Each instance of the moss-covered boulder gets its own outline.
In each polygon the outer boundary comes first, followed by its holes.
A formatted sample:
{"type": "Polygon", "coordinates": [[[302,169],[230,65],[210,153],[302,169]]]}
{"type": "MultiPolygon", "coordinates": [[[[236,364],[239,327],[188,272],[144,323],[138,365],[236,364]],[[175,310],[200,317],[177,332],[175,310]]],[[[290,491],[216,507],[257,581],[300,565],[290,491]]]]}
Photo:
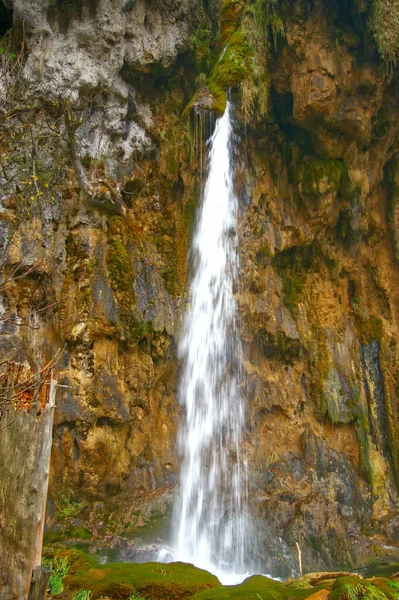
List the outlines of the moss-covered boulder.
{"type": "Polygon", "coordinates": [[[133,596],[157,600],[182,600],[193,597],[196,593],[216,587],[222,586],[216,577],[207,572],[185,563],[174,563],[170,564],[154,563],[137,564],[133,563],[114,563],[100,564],[93,558],[88,556],[77,550],[61,551],[58,557],[67,558],[69,565],[69,574],[64,580],[65,598],[69,598],[77,591],[82,589],[91,591],[91,600],[107,597],[117,600],[127,600],[133,596]]]}

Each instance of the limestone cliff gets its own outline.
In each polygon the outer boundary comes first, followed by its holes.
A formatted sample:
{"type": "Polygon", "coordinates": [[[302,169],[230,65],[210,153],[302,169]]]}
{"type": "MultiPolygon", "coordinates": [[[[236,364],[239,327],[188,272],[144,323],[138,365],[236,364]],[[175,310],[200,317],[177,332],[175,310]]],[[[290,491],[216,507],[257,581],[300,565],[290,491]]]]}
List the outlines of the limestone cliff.
{"type": "Polygon", "coordinates": [[[385,553],[382,543],[394,544],[398,534],[399,435],[398,262],[399,203],[398,142],[399,125],[398,74],[395,65],[398,46],[388,1],[375,0],[372,7],[360,0],[202,0],[7,0],[1,10],[4,26],[0,93],[1,153],[2,334],[0,340],[2,358],[29,362],[36,369],[55,357],[60,384],[54,438],[48,522],[51,530],[66,529],[71,538],[92,536],[123,546],[122,536],[168,513],[177,487],[176,433],[180,411],[176,399],[178,361],[176,348],[186,297],[187,255],[205,161],[206,140],[230,88],[236,115],[237,187],[240,199],[240,307],[248,420],[245,450],[249,458],[253,514],[262,537],[260,551],[263,567],[274,574],[291,575],[299,542],[306,571],[359,564],[385,553]]]}

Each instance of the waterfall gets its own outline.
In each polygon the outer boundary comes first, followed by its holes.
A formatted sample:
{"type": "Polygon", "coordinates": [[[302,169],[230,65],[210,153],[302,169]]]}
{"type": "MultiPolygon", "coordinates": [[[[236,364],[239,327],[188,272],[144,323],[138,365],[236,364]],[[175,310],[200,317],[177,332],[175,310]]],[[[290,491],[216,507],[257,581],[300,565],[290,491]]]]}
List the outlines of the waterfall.
{"type": "Polygon", "coordinates": [[[178,350],[183,363],[179,392],[180,401],[186,410],[186,421],[181,427],[179,442],[182,455],[180,501],[175,507],[173,518],[174,536],[173,558],[204,568],[216,574],[222,582],[236,583],[246,575],[248,526],[246,509],[247,483],[246,467],[241,453],[244,422],[244,408],[240,390],[240,372],[242,361],[242,348],[237,326],[237,304],[234,294],[238,265],[237,200],[233,187],[231,156],[231,108],[228,102],[224,115],[217,121],[215,131],[209,142],[209,165],[202,203],[192,246],[194,269],[190,290],[191,306],[185,317],[184,333],[178,350]]]}

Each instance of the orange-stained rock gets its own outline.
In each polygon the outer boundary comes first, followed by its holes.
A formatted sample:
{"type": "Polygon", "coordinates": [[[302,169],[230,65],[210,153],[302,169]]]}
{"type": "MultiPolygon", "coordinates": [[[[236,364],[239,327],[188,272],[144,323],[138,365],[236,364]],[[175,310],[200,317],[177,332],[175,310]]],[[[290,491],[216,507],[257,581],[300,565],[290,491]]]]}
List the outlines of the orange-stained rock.
{"type": "Polygon", "coordinates": [[[325,589],[326,590],[321,590],[310,596],[308,596],[308,600],[327,600],[329,597],[329,590],[325,589]]]}

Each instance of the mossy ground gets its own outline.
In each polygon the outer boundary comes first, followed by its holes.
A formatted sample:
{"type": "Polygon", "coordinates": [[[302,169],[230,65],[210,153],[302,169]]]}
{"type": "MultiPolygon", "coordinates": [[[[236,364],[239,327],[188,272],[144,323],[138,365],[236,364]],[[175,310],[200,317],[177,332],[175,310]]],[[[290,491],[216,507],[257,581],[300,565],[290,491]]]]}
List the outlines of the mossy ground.
{"type": "Polygon", "coordinates": [[[228,600],[232,599],[249,600],[286,600],[305,599],[321,589],[323,589],[323,585],[316,588],[300,589],[295,589],[289,588],[283,583],[258,575],[249,578],[239,585],[233,586],[221,586],[208,591],[199,593],[194,596],[195,600],[228,600]]]}
{"type": "Polygon", "coordinates": [[[181,600],[192,597],[199,592],[215,587],[221,587],[216,577],[191,565],[180,563],[167,564],[155,563],[136,564],[130,563],[115,563],[99,564],[92,558],[76,550],[59,552],[59,557],[67,557],[70,564],[69,574],[64,580],[64,593],[63,598],[68,599],[74,591],[81,589],[91,590],[92,594],[92,600],[105,597],[117,600],[126,600],[135,593],[144,598],[162,600],[181,600]]]}
{"type": "Polygon", "coordinates": [[[371,600],[397,600],[399,592],[398,582],[381,578],[363,579],[356,575],[327,578],[317,581],[317,585],[297,586],[276,581],[260,575],[252,576],[239,585],[231,586],[223,586],[214,575],[186,563],[173,563],[169,564],[155,563],[136,564],[132,563],[114,563],[100,564],[92,557],[74,549],[59,552],[54,561],[68,560],[68,574],[63,580],[64,591],[56,597],[69,600],[78,589],[91,590],[91,600],[103,599],[126,600],[132,597],[138,597],[149,600],[184,600],[190,598],[197,600],[302,600],[313,596],[324,589],[328,590],[331,600],[356,600],[360,598],[371,600]]]}

